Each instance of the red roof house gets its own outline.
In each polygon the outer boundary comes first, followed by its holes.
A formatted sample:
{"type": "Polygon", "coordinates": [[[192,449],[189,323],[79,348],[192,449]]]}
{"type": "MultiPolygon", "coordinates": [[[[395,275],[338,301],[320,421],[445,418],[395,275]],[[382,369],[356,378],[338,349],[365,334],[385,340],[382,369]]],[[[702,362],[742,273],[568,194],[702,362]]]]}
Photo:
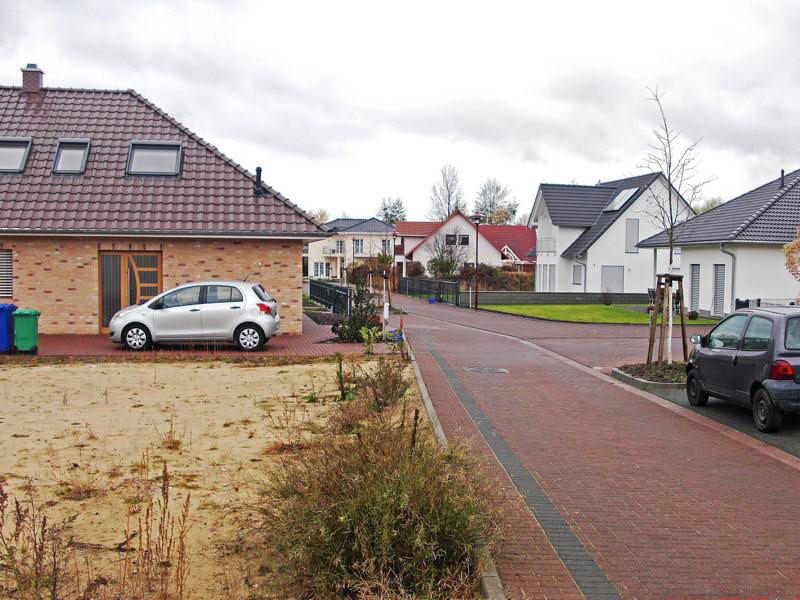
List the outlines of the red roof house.
{"type": "Polygon", "coordinates": [[[117,309],[146,300],[178,284],[201,279],[248,279],[260,282],[277,297],[284,333],[301,333],[302,288],[301,258],[304,241],[327,237],[327,229],[262,181],[259,168],[255,176],[135,91],[44,88],[42,71],[33,64],[22,69],[22,87],[0,86],[0,301],[42,310],[40,330],[55,333],[101,332],[117,309]]]}

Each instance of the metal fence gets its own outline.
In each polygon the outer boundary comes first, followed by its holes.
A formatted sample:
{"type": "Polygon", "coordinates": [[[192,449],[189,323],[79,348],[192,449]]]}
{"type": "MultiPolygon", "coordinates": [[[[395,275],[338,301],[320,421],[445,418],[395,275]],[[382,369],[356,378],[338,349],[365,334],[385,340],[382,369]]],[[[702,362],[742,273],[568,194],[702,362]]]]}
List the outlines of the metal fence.
{"type": "Polygon", "coordinates": [[[332,309],[333,312],[344,315],[349,315],[352,307],[352,297],[353,289],[333,284],[311,279],[309,283],[309,295],[312,300],[332,309]]]}
{"type": "Polygon", "coordinates": [[[397,292],[411,296],[423,298],[434,299],[435,301],[449,303],[460,307],[460,302],[459,283],[457,282],[420,278],[399,277],[398,280],[397,292]]]}

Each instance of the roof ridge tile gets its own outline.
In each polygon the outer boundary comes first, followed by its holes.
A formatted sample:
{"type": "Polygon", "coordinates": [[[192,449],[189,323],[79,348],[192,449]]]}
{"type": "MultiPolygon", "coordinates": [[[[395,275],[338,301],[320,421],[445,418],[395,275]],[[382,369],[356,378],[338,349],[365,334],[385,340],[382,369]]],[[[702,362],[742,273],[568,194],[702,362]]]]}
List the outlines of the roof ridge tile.
{"type": "Polygon", "coordinates": [[[800,182],[800,175],[798,175],[787,185],[782,188],[768,200],[763,206],[749,217],[729,235],[728,240],[735,240],[746,229],[778,200],[786,194],[786,193],[800,182]]]}

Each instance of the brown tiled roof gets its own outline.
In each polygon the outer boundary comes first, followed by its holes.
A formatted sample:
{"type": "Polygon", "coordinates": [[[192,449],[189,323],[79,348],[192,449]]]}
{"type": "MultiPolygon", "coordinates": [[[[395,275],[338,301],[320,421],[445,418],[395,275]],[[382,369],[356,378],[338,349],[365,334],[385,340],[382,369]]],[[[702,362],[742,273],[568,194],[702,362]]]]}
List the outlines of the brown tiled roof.
{"type": "Polygon", "coordinates": [[[428,236],[440,226],[441,222],[435,221],[401,221],[395,223],[395,230],[398,235],[413,236],[428,236]]]}
{"type": "Polygon", "coordinates": [[[134,91],[93,90],[45,88],[38,94],[22,94],[20,87],[0,87],[0,136],[32,136],[32,146],[24,172],[20,174],[0,174],[0,233],[49,233],[255,237],[325,237],[326,228],[270,187],[263,185],[263,195],[254,195],[255,177],[225,155],[134,91]],[[182,145],[182,170],[178,177],[128,176],[125,169],[131,140],[181,141],[182,145]],[[59,138],[90,138],[91,146],[85,173],[81,175],[55,175],[51,173],[59,138]]]}

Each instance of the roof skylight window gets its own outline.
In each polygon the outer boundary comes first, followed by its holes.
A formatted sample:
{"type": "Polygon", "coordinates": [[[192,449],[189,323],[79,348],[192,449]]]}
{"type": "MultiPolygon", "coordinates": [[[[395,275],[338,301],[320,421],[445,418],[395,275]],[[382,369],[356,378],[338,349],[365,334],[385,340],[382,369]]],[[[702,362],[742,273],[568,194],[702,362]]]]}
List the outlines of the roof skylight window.
{"type": "Polygon", "coordinates": [[[53,174],[82,174],[85,170],[89,152],[90,142],[88,139],[60,139],[53,168],[53,174]]]}
{"type": "Polygon", "coordinates": [[[23,173],[31,147],[31,137],[0,137],[0,173],[23,173]]]}
{"type": "Polygon", "coordinates": [[[632,188],[630,189],[625,189],[618,192],[607,205],[604,209],[604,212],[616,211],[622,208],[626,202],[638,192],[640,188],[632,188]]]}
{"type": "Polygon", "coordinates": [[[162,175],[173,176],[180,174],[181,154],[181,144],[177,142],[167,142],[133,141],[130,146],[127,173],[131,175],[162,175]]]}

